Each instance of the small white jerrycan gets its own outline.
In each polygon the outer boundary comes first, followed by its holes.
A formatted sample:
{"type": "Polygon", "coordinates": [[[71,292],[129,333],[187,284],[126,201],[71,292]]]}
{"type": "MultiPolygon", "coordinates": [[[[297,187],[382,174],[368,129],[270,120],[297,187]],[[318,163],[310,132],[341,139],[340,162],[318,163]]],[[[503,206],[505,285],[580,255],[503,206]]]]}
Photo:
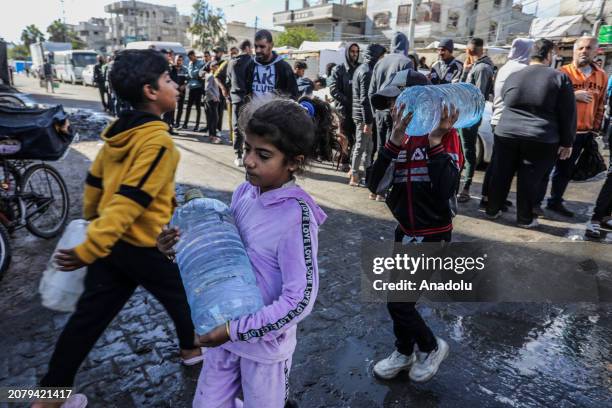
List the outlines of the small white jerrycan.
{"type": "Polygon", "coordinates": [[[57,267],[53,258],[59,249],[68,249],[73,248],[85,241],[88,222],[82,219],[78,219],[70,222],[59,241],[45,269],[38,289],[42,299],[42,305],[50,309],[63,312],[74,312],[77,301],[84,290],[84,279],[86,272],[86,266],[77,270],[69,272],[60,271],[57,267]]]}

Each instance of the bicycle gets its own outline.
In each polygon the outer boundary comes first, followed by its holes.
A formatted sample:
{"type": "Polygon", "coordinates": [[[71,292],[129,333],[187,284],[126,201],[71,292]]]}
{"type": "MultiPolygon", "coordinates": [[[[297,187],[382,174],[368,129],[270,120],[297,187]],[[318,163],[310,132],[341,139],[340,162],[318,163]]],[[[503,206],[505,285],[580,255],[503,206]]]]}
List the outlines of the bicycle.
{"type": "Polygon", "coordinates": [[[29,160],[14,160],[0,159],[0,275],[7,269],[10,263],[11,253],[10,244],[8,238],[13,232],[24,227],[31,233],[36,236],[47,239],[55,237],[62,232],[67,222],[70,205],[68,190],[64,180],[58,170],[43,162],[36,163],[29,160]]]}

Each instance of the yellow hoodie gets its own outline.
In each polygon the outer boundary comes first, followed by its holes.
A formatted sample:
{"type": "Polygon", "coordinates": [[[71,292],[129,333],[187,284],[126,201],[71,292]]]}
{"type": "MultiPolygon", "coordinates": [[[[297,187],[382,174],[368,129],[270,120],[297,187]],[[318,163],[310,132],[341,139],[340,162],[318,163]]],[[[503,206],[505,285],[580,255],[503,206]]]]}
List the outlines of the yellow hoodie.
{"type": "Polygon", "coordinates": [[[91,264],[97,259],[107,256],[117,241],[122,240],[139,247],[154,247],[162,226],[169,222],[175,203],[175,187],[174,178],[179,159],[179,153],[168,133],[168,125],[152,115],[135,112],[130,119],[138,125],[122,131],[118,125],[126,125],[123,117],[109,126],[101,135],[105,143],[93,163],[86,179],[84,194],[83,211],[85,219],[92,220],[88,228],[86,241],[75,248],[77,256],[86,263],[91,264]],[[134,121],[135,117],[141,121],[134,121]]]}

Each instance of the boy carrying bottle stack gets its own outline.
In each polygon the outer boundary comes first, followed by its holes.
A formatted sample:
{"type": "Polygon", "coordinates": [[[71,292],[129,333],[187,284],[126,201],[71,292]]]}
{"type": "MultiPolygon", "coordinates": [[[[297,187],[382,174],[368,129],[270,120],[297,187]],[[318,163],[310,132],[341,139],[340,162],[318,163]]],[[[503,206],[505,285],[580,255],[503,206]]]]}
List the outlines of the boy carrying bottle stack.
{"type": "MultiPolygon", "coordinates": [[[[372,104],[377,110],[391,108],[393,123],[392,136],[380,152],[373,167],[369,188],[372,193],[379,194],[389,186],[382,186],[388,168],[392,166],[393,177],[386,202],[398,223],[395,233],[395,242],[408,245],[423,242],[450,242],[452,233],[452,221],[453,213],[451,202],[455,197],[460,171],[463,161],[459,136],[453,126],[460,114],[454,107],[442,109],[439,125],[427,135],[408,135],[407,129],[412,117],[412,112],[403,117],[405,106],[396,107],[394,102],[404,88],[417,85],[431,85],[425,76],[413,70],[404,70],[395,74],[380,91],[372,96],[372,104]]],[[[373,371],[379,378],[390,379],[396,377],[401,371],[408,370],[411,381],[422,382],[429,380],[436,374],[441,363],[448,356],[449,346],[442,338],[435,336],[417,311],[415,302],[388,302],[387,307],[393,323],[396,349],[386,358],[375,364],[373,371]]]]}

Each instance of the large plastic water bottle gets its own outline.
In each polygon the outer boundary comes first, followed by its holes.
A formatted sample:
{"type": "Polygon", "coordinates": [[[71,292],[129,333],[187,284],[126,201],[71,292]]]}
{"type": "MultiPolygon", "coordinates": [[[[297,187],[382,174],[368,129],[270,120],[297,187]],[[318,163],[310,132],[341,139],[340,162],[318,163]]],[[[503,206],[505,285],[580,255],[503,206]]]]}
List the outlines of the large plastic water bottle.
{"type": "Polygon", "coordinates": [[[232,215],[227,205],[215,199],[204,198],[199,190],[193,189],[186,192],[184,205],[176,209],[170,224],[179,228],[181,236],[176,246],[176,257],[191,310],[192,319],[197,333],[203,335],[227,321],[255,312],[263,307],[261,294],[257,286],[254,273],[232,215]]]}
{"type": "Polygon", "coordinates": [[[413,111],[413,117],[407,129],[408,135],[424,135],[429,133],[438,126],[442,112],[444,106],[455,106],[459,111],[459,118],[453,127],[458,128],[466,128],[474,125],[480,121],[484,110],[485,100],[480,90],[472,84],[466,83],[456,83],[440,85],[412,86],[406,89],[399,95],[396,101],[397,107],[405,103],[404,116],[413,111]]]}

